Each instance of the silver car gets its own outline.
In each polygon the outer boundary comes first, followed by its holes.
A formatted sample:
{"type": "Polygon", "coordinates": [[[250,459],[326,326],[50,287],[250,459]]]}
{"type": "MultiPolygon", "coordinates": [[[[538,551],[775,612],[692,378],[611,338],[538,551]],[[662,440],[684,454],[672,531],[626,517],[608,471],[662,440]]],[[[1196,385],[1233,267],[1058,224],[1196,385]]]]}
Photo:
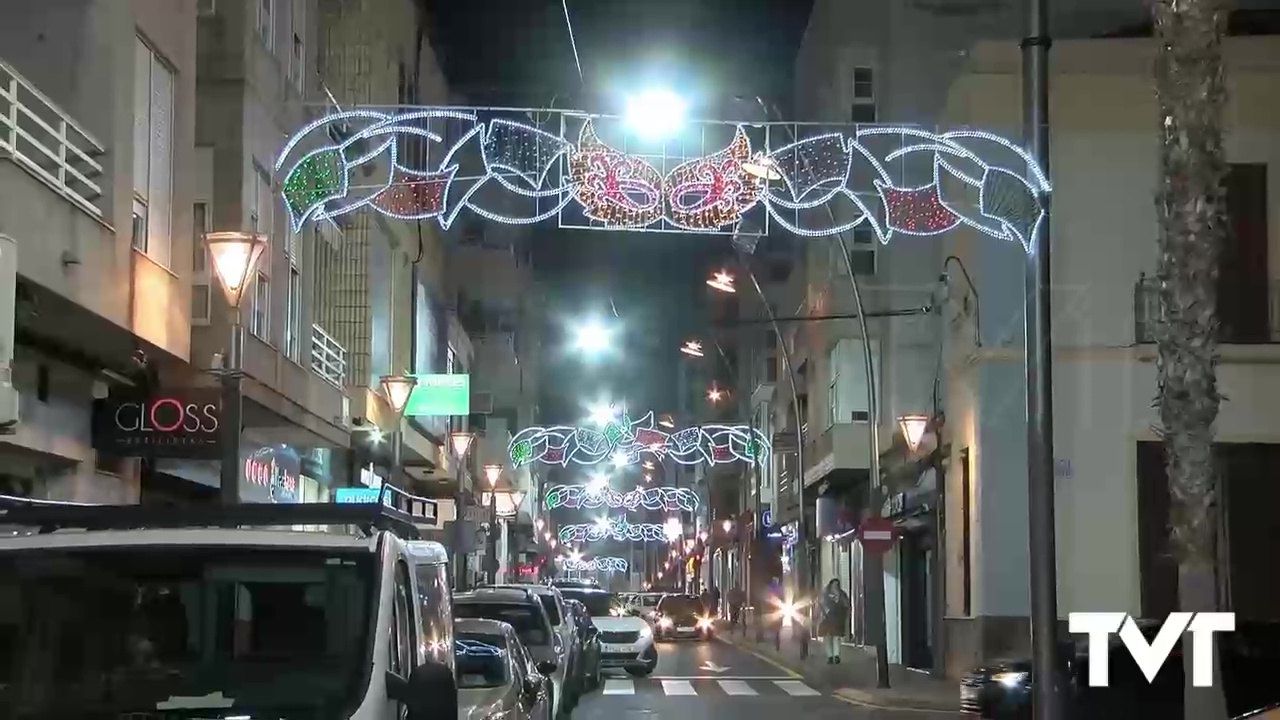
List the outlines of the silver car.
{"type": "Polygon", "coordinates": [[[484,587],[471,592],[458,594],[454,598],[453,615],[456,623],[469,619],[497,620],[511,625],[517,636],[536,661],[545,663],[547,668],[555,667],[549,674],[553,685],[551,701],[553,717],[568,716],[573,704],[568,692],[573,678],[567,674],[567,664],[562,661],[564,651],[540,599],[533,593],[521,588],[502,588],[484,587]]]}
{"type": "Polygon", "coordinates": [[[535,661],[510,624],[491,620],[464,619],[456,621],[454,629],[455,663],[457,678],[459,720],[480,720],[496,717],[512,720],[552,720],[551,682],[547,676],[554,672],[554,664],[535,661]]]}
{"type": "MultiPolygon", "coordinates": [[[[564,670],[570,692],[576,689],[579,668],[577,628],[570,615],[563,596],[557,588],[548,585],[528,584],[505,584],[490,587],[499,588],[520,589],[533,594],[541,602],[556,633],[557,655],[557,662],[564,670]]],[[[577,698],[570,695],[568,707],[575,705],[577,698]]]]}

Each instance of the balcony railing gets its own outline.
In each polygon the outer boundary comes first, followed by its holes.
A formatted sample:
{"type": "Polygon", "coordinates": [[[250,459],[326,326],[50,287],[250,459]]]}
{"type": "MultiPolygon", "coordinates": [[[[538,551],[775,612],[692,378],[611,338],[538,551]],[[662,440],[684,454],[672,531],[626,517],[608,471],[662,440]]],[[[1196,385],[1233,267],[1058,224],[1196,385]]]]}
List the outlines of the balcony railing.
{"type": "Polygon", "coordinates": [[[103,193],[98,183],[103,174],[103,166],[96,160],[105,153],[104,147],[7,63],[0,61],[0,158],[9,158],[83,210],[97,218],[102,218],[103,211],[96,203],[103,193]]]}
{"type": "Polygon", "coordinates": [[[339,388],[343,388],[346,380],[347,362],[347,350],[319,326],[313,324],[311,340],[311,368],[317,375],[339,388]]]}
{"type": "MultiPolygon", "coordinates": [[[[1275,279],[1224,283],[1232,292],[1218,296],[1219,342],[1230,344],[1262,344],[1280,342],[1280,288],[1275,279]]],[[[1155,343],[1157,328],[1162,318],[1158,282],[1154,277],[1143,276],[1135,283],[1134,298],[1135,344],[1155,343]]]]}

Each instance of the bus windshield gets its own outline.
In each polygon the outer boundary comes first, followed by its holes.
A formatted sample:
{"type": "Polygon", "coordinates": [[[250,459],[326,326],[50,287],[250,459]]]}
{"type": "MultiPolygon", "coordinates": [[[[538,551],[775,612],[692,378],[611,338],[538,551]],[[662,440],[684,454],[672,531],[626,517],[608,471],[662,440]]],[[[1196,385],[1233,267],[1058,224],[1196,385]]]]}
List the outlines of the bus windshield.
{"type": "Polygon", "coordinates": [[[355,707],[362,692],[368,657],[369,609],[376,585],[373,553],[311,549],[275,550],[172,547],[102,547],[0,553],[0,716],[46,718],[153,712],[170,698],[198,698],[219,694],[234,708],[282,718],[331,716],[333,709],[355,707]]]}

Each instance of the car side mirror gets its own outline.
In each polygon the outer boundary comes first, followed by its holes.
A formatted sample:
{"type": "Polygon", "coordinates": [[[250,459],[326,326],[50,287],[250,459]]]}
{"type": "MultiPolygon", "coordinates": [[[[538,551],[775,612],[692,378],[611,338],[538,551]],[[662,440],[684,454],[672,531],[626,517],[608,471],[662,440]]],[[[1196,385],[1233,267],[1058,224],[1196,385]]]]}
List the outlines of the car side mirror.
{"type": "Polygon", "coordinates": [[[541,661],[537,663],[536,667],[539,672],[544,675],[550,675],[556,671],[558,666],[556,662],[552,661],[541,661]]]}
{"type": "Polygon", "coordinates": [[[389,671],[386,675],[386,685],[388,697],[404,704],[407,709],[408,720],[430,720],[443,717],[456,717],[458,710],[458,694],[453,670],[444,664],[429,661],[414,669],[407,680],[389,671]]]}

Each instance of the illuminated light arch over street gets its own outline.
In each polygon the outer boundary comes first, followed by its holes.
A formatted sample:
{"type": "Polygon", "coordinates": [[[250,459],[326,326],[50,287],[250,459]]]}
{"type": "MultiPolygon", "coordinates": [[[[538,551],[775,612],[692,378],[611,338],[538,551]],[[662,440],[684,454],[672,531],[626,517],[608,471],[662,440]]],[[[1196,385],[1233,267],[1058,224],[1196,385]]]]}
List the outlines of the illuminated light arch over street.
{"type": "Polygon", "coordinates": [[[767,235],[773,225],[798,236],[829,236],[863,226],[884,244],[896,236],[932,236],[961,226],[1022,245],[1027,252],[1045,213],[1038,199],[1052,190],[1044,173],[1020,147],[997,135],[976,130],[936,132],[914,127],[774,123],[738,124],[713,121],[687,122],[693,142],[636,144],[617,118],[573,111],[424,107],[402,112],[359,109],[323,117],[305,126],[285,145],[274,167],[283,177],[283,202],[294,229],[366,208],[392,218],[435,221],[446,230],[465,213],[498,222],[529,225],[554,219],[563,228],[753,235],[767,235]],[[797,142],[774,143],[771,136],[776,125],[796,133],[797,142]]]}
{"type": "Polygon", "coordinates": [[[640,419],[632,421],[627,417],[608,423],[603,429],[569,426],[535,426],[522,429],[510,441],[508,451],[513,466],[518,467],[536,462],[566,466],[571,462],[583,465],[593,465],[607,460],[624,466],[640,463],[642,456],[668,458],[681,465],[722,464],[740,461],[764,464],[771,452],[770,444],[762,432],[747,425],[707,424],[670,432],[655,427],[654,414],[650,412],[640,419]]]}
{"type": "Polygon", "coordinates": [[[654,510],[694,512],[700,504],[697,492],[689,488],[665,487],[641,487],[625,492],[621,492],[608,488],[596,490],[584,485],[554,485],[547,488],[544,501],[546,509],[551,510],[563,507],[571,509],[597,509],[606,507],[612,509],[624,509],[629,512],[641,510],[654,510]]]}

